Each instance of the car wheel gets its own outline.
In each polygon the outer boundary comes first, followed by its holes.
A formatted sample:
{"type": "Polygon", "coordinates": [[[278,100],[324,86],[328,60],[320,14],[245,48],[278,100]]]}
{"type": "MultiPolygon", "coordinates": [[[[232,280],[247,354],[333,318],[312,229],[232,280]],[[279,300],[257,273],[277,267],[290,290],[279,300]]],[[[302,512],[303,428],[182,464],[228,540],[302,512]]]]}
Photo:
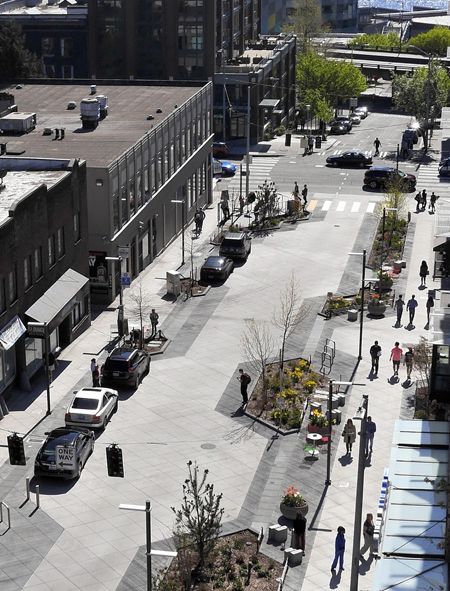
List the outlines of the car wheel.
{"type": "Polygon", "coordinates": [[[335,161],[333,163],[332,161],[332,166],[334,167],[338,167],[338,163],[339,162],[335,161]]]}
{"type": "Polygon", "coordinates": [[[76,474],[76,478],[80,478],[83,467],[83,465],[81,461],[80,462],[79,460],[76,474]]]}
{"type": "Polygon", "coordinates": [[[370,181],[369,183],[369,187],[372,189],[376,189],[377,187],[378,186],[376,181],[370,181]]]}
{"type": "Polygon", "coordinates": [[[137,375],[134,382],[133,387],[136,389],[138,389],[140,383],[140,379],[139,375],[137,375]]]}

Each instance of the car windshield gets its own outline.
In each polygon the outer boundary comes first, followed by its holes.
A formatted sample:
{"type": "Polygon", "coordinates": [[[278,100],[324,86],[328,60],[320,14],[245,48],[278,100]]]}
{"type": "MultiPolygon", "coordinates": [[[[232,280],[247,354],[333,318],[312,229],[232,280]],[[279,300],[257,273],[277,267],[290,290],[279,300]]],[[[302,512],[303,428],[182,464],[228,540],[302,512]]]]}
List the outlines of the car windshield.
{"type": "Polygon", "coordinates": [[[112,371],[123,372],[128,371],[128,363],[126,360],[116,359],[112,359],[110,358],[106,360],[105,364],[105,368],[108,370],[112,371]]]}
{"type": "Polygon", "coordinates": [[[71,432],[66,434],[54,437],[49,436],[48,440],[45,443],[42,449],[43,454],[47,456],[54,456],[55,452],[56,446],[63,445],[67,445],[72,446],[77,434],[71,432]]]}
{"type": "Polygon", "coordinates": [[[73,402],[72,407],[72,408],[90,410],[94,410],[98,408],[99,402],[97,399],[91,398],[80,397],[76,397],[73,402]]]}
{"type": "Polygon", "coordinates": [[[239,247],[241,244],[241,239],[230,239],[224,238],[221,244],[221,246],[228,247],[239,247]]]}
{"type": "Polygon", "coordinates": [[[207,267],[216,268],[220,268],[223,264],[223,259],[219,257],[209,257],[206,262],[205,265],[207,267]]]}

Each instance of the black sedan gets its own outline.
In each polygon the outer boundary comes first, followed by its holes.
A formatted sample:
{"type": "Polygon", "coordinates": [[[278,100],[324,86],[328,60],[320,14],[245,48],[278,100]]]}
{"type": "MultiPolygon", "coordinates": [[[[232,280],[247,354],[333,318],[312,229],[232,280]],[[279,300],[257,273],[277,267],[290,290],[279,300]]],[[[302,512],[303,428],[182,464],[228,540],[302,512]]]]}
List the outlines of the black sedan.
{"type": "Polygon", "coordinates": [[[233,271],[234,267],[234,264],[232,260],[228,258],[220,256],[210,256],[205,261],[200,270],[200,280],[207,283],[225,281],[233,271]]]}
{"type": "Polygon", "coordinates": [[[329,156],[326,160],[327,164],[331,166],[360,166],[358,167],[371,166],[372,164],[372,157],[359,150],[350,150],[344,152],[340,154],[329,156]]]}
{"type": "Polygon", "coordinates": [[[349,130],[347,126],[340,122],[333,122],[331,123],[330,124],[330,133],[335,135],[344,134],[348,133],[349,130]]]}
{"type": "Polygon", "coordinates": [[[50,432],[46,433],[47,437],[36,457],[35,461],[34,472],[35,476],[41,476],[58,477],[68,479],[78,478],[88,458],[93,451],[95,438],[93,432],[84,428],[61,428],[55,429],[50,432]]]}

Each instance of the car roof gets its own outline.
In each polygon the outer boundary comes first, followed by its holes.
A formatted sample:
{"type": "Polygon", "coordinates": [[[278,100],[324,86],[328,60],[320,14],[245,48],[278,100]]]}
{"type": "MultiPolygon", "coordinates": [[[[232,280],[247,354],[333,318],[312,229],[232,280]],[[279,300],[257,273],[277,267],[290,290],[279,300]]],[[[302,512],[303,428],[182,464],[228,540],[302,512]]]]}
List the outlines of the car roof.
{"type": "Polygon", "coordinates": [[[76,392],[74,397],[83,398],[88,398],[100,400],[105,393],[114,393],[114,391],[110,389],[104,388],[83,388],[76,392]]]}
{"type": "Polygon", "coordinates": [[[226,234],[225,232],[223,239],[230,240],[243,240],[241,239],[245,238],[245,232],[227,232],[226,234]]]}
{"type": "Polygon", "coordinates": [[[55,440],[59,442],[58,444],[65,445],[73,445],[76,440],[77,440],[81,433],[74,429],[66,428],[68,429],[62,428],[58,428],[53,430],[48,434],[47,439],[50,440],[50,439],[55,440]]]}
{"type": "Polygon", "coordinates": [[[221,266],[226,260],[226,257],[218,256],[213,255],[215,256],[210,256],[206,259],[205,264],[205,266],[217,267],[221,266]]]}
{"type": "Polygon", "coordinates": [[[132,355],[136,353],[137,350],[133,348],[122,347],[118,347],[112,351],[109,357],[111,359],[117,359],[128,360],[132,355]]]}
{"type": "Polygon", "coordinates": [[[375,171],[373,172],[379,171],[377,172],[385,171],[390,172],[396,170],[392,167],[384,166],[373,166],[366,172],[368,172],[375,171]]]}

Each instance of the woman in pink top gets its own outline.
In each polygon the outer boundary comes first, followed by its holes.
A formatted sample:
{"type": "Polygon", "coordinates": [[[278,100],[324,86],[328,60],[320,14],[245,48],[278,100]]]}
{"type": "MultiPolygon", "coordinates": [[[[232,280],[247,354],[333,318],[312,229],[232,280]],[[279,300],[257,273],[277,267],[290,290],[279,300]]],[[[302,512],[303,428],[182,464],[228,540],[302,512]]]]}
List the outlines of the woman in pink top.
{"type": "Polygon", "coordinates": [[[391,352],[390,359],[393,363],[393,367],[394,375],[398,375],[398,372],[403,352],[399,345],[399,342],[395,342],[395,344],[394,348],[392,348],[391,352]]]}

